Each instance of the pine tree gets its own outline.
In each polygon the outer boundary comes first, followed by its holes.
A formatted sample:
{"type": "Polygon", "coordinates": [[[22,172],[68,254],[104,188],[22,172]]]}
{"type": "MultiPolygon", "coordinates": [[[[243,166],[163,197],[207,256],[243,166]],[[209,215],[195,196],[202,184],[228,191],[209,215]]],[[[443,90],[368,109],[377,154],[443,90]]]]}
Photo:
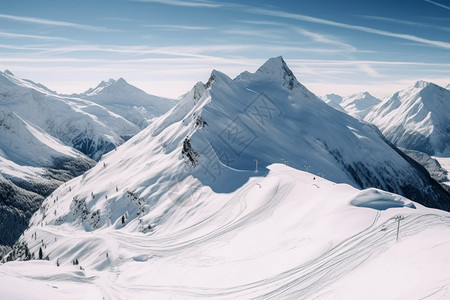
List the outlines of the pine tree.
{"type": "Polygon", "coordinates": [[[39,249],[39,255],[38,256],[41,261],[43,258],[43,252],[41,246],[39,249]]]}

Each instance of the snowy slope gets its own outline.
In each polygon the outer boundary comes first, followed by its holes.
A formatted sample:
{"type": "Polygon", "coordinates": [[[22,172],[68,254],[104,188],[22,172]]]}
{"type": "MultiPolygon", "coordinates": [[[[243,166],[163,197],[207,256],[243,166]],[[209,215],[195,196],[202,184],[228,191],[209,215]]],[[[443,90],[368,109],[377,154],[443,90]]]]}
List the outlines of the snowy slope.
{"type": "MultiPolygon", "coordinates": [[[[126,224],[122,225],[119,217],[115,226],[87,232],[75,222],[56,225],[51,222],[52,214],[48,214],[49,225],[41,227],[39,214],[33,219],[34,225],[27,231],[22,239],[28,243],[30,252],[37,256],[40,248],[50,261],[12,262],[0,265],[0,289],[10,299],[27,298],[42,294],[61,299],[170,299],[196,299],[200,298],[229,299],[269,298],[286,299],[418,299],[432,295],[440,299],[449,298],[450,279],[448,254],[450,250],[450,213],[426,208],[397,195],[373,189],[361,191],[345,184],[337,184],[281,164],[273,164],[266,176],[253,176],[240,188],[228,194],[216,193],[205,187],[195,203],[188,206],[179,206],[167,196],[164,201],[147,201],[148,213],[135,219],[131,210],[126,224]],[[397,243],[397,215],[402,217],[397,243]],[[80,265],[72,265],[76,259],[80,265]]],[[[110,205],[132,208],[133,204],[123,200],[110,205]]],[[[62,210],[64,203],[57,203],[48,209],[62,210]]],[[[60,188],[59,193],[66,193],[65,189],[60,188]]]]}
{"type": "Polygon", "coordinates": [[[116,80],[111,79],[107,81],[102,81],[97,87],[80,94],[72,95],[80,98],[92,101],[105,107],[109,110],[123,117],[129,121],[137,125],[142,129],[146,127],[150,124],[150,120],[165,113],[178,102],[175,100],[150,95],[139,89],[131,85],[122,78],[116,80]]]}
{"type": "Polygon", "coordinates": [[[60,96],[40,85],[16,77],[10,72],[0,73],[0,102],[2,107],[8,108],[21,118],[34,125],[66,144],[77,149],[97,161],[105,153],[111,150],[139,131],[137,126],[99,105],[89,101],[77,98],[60,96]]]}
{"type": "Polygon", "coordinates": [[[356,118],[360,119],[364,119],[367,114],[371,111],[373,107],[381,102],[381,100],[373,96],[367,92],[361,92],[363,93],[358,93],[344,98],[340,105],[347,113],[356,118]]]}
{"type": "Polygon", "coordinates": [[[424,152],[430,155],[446,156],[450,156],[450,91],[431,83],[423,81],[418,81],[415,85],[402,91],[395,93],[391,98],[375,107],[366,117],[365,120],[376,125],[389,140],[397,146],[413,150],[424,152]]]}
{"type": "Polygon", "coordinates": [[[77,160],[86,159],[84,155],[72,148],[62,144],[59,140],[51,136],[39,128],[22,119],[15,113],[7,108],[0,107],[0,130],[2,139],[0,141],[1,155],[10,160],[23,165],[36,166],[53,166],[55,157],[67,157],[67,159],[77,160]]]}
{"type": "Polygon", "coordinates": [[[43,197],[47,196],[60,185],[70,179],[83,173],[94,165],[94,161],[70,147],[64,145],[59,141],[21,118],[7,108],[0,107],[0,197],[2,201],[0,217],[0,245],[12,245],[17,239],[26,227],[29,219],[43,201],[43,197]]]}

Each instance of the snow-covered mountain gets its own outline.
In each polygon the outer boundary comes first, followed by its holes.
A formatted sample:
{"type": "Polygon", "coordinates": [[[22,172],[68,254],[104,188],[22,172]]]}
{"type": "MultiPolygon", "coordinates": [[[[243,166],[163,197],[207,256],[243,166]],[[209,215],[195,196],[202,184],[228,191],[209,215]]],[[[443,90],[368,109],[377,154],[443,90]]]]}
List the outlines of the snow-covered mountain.
{"type": "Polygon", "coordinates": [[[406,89],[396,93],[386,101],[373,108],[373,110],[366,116],[365,120],[376,125],[389,140],[397,146],[426,153],[430,155],[437,155],[450,156],[450,91],[432,83],[422,81],[418,81],[415,85],[406,89]]]}
{"type": "Polygon", "coordinates": [[[138,132],[139,127],[120,116],[111,112],[102,106],[80,98],[60,96],[42,86],[31,81],[18,78],[8,71],[0,74],[0,105],[9,109],[22,119],[36,126],[66,144],[97,160],[105,153],[113,149],[138,132]]]}
{"type": "Polygon", "coordinates": [[[58,298],[71,298],[69,291],[77,290],[77,298],[196,298],[207,297],[230,298],[300,298],[334,297],[349,298],[424,297],[434,292],[448,297],[450,216],[447,212],[426,208],[404,197],[372,188],[361,190],[357,187],[379,187],[409,195],[429,205],[450,209],[449,197],[427,172],[387,141],[375,127],[331,108],[300,84],[282,58],[269,59],[255,74],[244,72],[233,80],[218,71],[213,71],[207,84],[197,83],[173,109],[115,150],[105,155],[99,163],[87,172],[61,186],[46,199],[15,248],[13,255],[24,258],[48,257],[49,261],[13,262],[0,266],[0,285],[4,294],[11,298],[39,292],[58,298]],[[384,290],[373,286],[373,281],[390,287],[384,290]],[[27,291],[15,288],[25,282],[27,291]],[[401,220],[401,232],[396,233],[401,220]]]}
{"type": "Polygon", "coordinates": [[[129,121],[137,125],[142,129],[146,127],[150,124],[150,120],[165,113],[179,101],[175,100],[159,97],[148,94],[127,82],[122,78],[117,80],[111,79],[107,81],[102,81],[96,88],[92,88],[81,94],[77,94],[71,95],[84,99],[92,101],[123,117],[129,121]]]}
{"type": "Polygon", "coordinates": [[[38,209],[44,198],[64,182],[82,173],[95,165],[94,161],[72,148],[64,145],[58,140],[18,116],[7,108],[0,106],[0,199],[1,203],[0,224],[0,245],[12,245],[27,227],[29,218],[38,209]]]}
{"type": "Polygon", "coordinates": [[[363,92],[361,93],[354,94],[344,98],[340,105],[347,113],[356,118],[360,119],[364,119],[367,114],[373,109],[373,107],[382,102],[381,100],[373,96],[367,92],[363,92]]]}
{"type": "MultiPolygon", "coordinates": [[[[213,71],[207,84],[199,83],[168,113],[101,160],[99,164],[69,184],[71,188],[59,189],[52,197],[58,197],[63,208],[50,216],[48,221],[54,223],[67,222],[73,219],[78,206],[98,209],[101,217],[90,227],[94,229],[113,223],[126,212],[120,203],[130,203],[130,215],[134,217],[145,206],[146,200],[155,203],[172,193],[179,183],[194,182],[217,193],[228,193],[242,186],[258,169],[259,176],[264,176],[272,163],[283,162],[297,169],[303,169],[338,183],[347,183],[359,188],[375,187],[398,193],[428,206],[450,210],[450,196],[430,176],[422,167],[389,143],[375,127],[331,108],[300,84],[282,58],[269,59],[255,74],[244,72],[233,80],[219,71],[213,71]],[[118,210],[113,207],[120,204],[118,210]]],[[[45,208],[49,210],[53,203],[47,203],[45,208]]]]}
{"type": "Polygon", "coordinates": [[[327,94],[324,96],[319,97],[326,103],[330,106],[341,112],[346,112],[340,104],[342,103],[343,99],[342,97],[336,94],[327,94]]]}
{"type": "Polygon", "coordinates": [[[373,107],[381,102],[381,100],[373,96],[367,92],[363,92],[355,94],[346,97],[342,97],[338,95],[334,94],[328,94],[320,98],[330,106],[340,111],[345,112],[358,119],[363,119],[371,111],[373,107]]]}

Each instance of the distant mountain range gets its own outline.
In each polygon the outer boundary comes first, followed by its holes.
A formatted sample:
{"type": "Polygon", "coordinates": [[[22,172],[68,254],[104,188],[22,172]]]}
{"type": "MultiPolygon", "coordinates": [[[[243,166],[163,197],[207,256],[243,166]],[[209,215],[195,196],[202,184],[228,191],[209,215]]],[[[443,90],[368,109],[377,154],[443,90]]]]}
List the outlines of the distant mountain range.
{"type": "Polygon", "coordinates": [[[152,119],[165,113],[179,101],[150,95],[126,82],[123,78],[117,80],[111,79],[107,81],[102,81],[96,88],[92,88],[81,94],[72,94],[72,96],[92,101],[108,109],[108,110],[121,116],[127,120],[135,124],[141,129],[145,128],[150,124],[152,119]]]}
{"type": "Polygon", "coordinates": [[[372,108],[381,102],[381,100],[373,96],[367,92],[362,92],[360,93],[354,94],[347,97],[342,97],[338,95],[334,94],[329,94],[321,97],[326,103],[336,109],[347,113],[356,118],[360,119],[364,119],[368,113],[372,110],[372,108]]]}
{"type": "MultiPolygon", "coordinates": [[[[106,107],[85,99],[60,95],[44,86],[28,80],[18,78],[10,71],[0,72],[0,200],[3,204],[0,219],[0,245],[12,244],[26,227],[32,214],[40,205],[43,199],[61,184],[74,177],[80,175],[95,165],[95,160],[100,159],[103,154],[115,148],[140,131],[140,127],[106,107]]],[[[105,102],[115,103],[115,99],[129,93],[129,103],[134,103],[133,107],[142,112],[147,119],[140,119],[141,126],[150,122],[150,116],[158,116],[165,112],[174,104],[174,100],[167,100],[146,94],[142,91],[128,84],[122,79],[117,82],[110,80],[108,85],[91,92],[85,98],[97,96],[105,102]]],[[[129,112],[124,108],[119,111],[125,115],[129,112]]]]}
{"type": "Polygon", "coordinates": [[[450,156],[450,91],[435,84],[423,81],[418,81],[415,85],[406,89],[396,93],[386,101],[373,108],[373,109],[364,119],[376,125],[389,140],[397,146],[426,153],[430,155],[437,155],[450,156]]]}
{"type": "MultiPolygon", "coordinates": [[[[421,81],[417,81],[414,86],[398,92],[382,101],[371,96],[367,93],[362,93],[347,97],[342,97],[335,94],[329,94],[321,97],[327,104],[336,109],[376,125],[389,140],[422,165],[431,173],[436,180],[443,182],[447,181],[448,171],[442,168],[437,161],[429,155],[435,155],[443,157],[450,156],[449,146],[450,142],[450,93],[447,85],[447,90],[432,83],[421,81]]],[[[448,190],[448,186],[442,185],[448,190]]]]}

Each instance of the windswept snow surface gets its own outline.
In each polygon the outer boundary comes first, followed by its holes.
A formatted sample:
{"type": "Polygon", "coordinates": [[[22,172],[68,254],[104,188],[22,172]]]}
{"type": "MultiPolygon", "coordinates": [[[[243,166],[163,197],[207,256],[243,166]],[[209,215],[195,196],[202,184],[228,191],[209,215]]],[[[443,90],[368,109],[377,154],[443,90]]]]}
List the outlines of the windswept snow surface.
{"type": "Polygon", "coordinates": [[[80,98],[92,101],[121,116],[131,122],[137,125],[142,129],[148,126],[153,118],[160,116],[165,113],[179,101],[150,95],[139,89],[131,85],[122,78],[117,80],[111,79],[107,81],[103,81],[95,88],[89,90],[81,94],[72,95],[80,98]]]}
{"type": "MultiPolygon", "coordinates": [[[[24,292],[22,287],[26,285],[28,294],[45,292],[62,299],[97,299],[102,296],[108,299],[183,298],[233,298],[346,299],[396,299],[400,298],[417,299],[431,295],[447,299],[450,295],[450,259],[450,213],[429,209],[396,195],[373,189],[361,191],[345,184],[336,184],[308,173],[296,170],[281,164],[273,164],[265,177],[254,176],[237,191],[227,194],[218,194],[205,187],[196,202],[189,206],[178,205],[169,199],[153,204],[146,215],[135,219],[130,211],[126,224],[122,225],[120,219],[112,226],[86,232],[78,222],[40,226],[38,216],[34,220],[34,224],[24,235],[32,252],[36,253],[41,246],[45,255],[49,255],[50,261],[16,262],[0,265],[0,289],[7,292],[9,299],[18,299],[24,292]],[[384,203],[383,207],[363,207],[362,203],[374,202],[378,199],[384,203]],[[397,216],[403,217],[397,242],[397,216]],[[76,258],[80,266],[71,265],[76,258]]],[[[60,211],[62,202],[51,207],[60,211]]],[[[115,203],[116,207],[131,204],[115,203]]]]}
{"type": "Polygon", "coordinates": [[[402,192],[410,192],[420,200],[443,206],[448,205],[442,188],[414,166],[372,126],[331,108],[300,84],[280,57],[271,59],[254,74],[244,72],[234,80],[215,70],[206,84],[199,83],[171,110],[124,144],[104,156],[94,168],[60,187],[48,197],[30,222],[30,227],[19,240],[37,257],[40,248],[50,261],[9,263],[0,266],[0,276],[11,280],[0,280],[0,284],[24,284],[31,281],[36,290],[49,283],[63,299],[73,296],[67,292],[81,283],[87,288],[80,293],[93,289],[107,299],[178,298],[328,298],[353,295],[377,298],[387,293],[393,298],[413,296],[419,298],[438,292],[449,297],[450,213],[424,207],[401,196],[375,189],[362,190],[356,187],[374,184],[402,192]],[[374,283],[380,275],[390,285],[372,291],[374,283]],[[361,283],[359,275],[362,269],[368,280],[361,283]],[[403,216],[397,241],[398,216],[403,216]],[[417,280],[407,280],[411,275],[415,279],[423,276],[418,289],[417,280]],[[359,287],[351,295],[355,280],[359,287]],[[389,261],[388,267],[377,263],[389,261]],[[390,265],[394,272],[386,272],[390,265]]]}
{"type": "Polygon", "coordinates": [[[418,81],[415,85],[406,89],[396,93],[386,101],[381,103],[377,106],[366,116],[365,120],[376,125],[388,139],[398,147],[424,152],[430,155],[442,156],[446,157],[450,156],[450,91],[432,83],[422,81],[418,81]]]}

